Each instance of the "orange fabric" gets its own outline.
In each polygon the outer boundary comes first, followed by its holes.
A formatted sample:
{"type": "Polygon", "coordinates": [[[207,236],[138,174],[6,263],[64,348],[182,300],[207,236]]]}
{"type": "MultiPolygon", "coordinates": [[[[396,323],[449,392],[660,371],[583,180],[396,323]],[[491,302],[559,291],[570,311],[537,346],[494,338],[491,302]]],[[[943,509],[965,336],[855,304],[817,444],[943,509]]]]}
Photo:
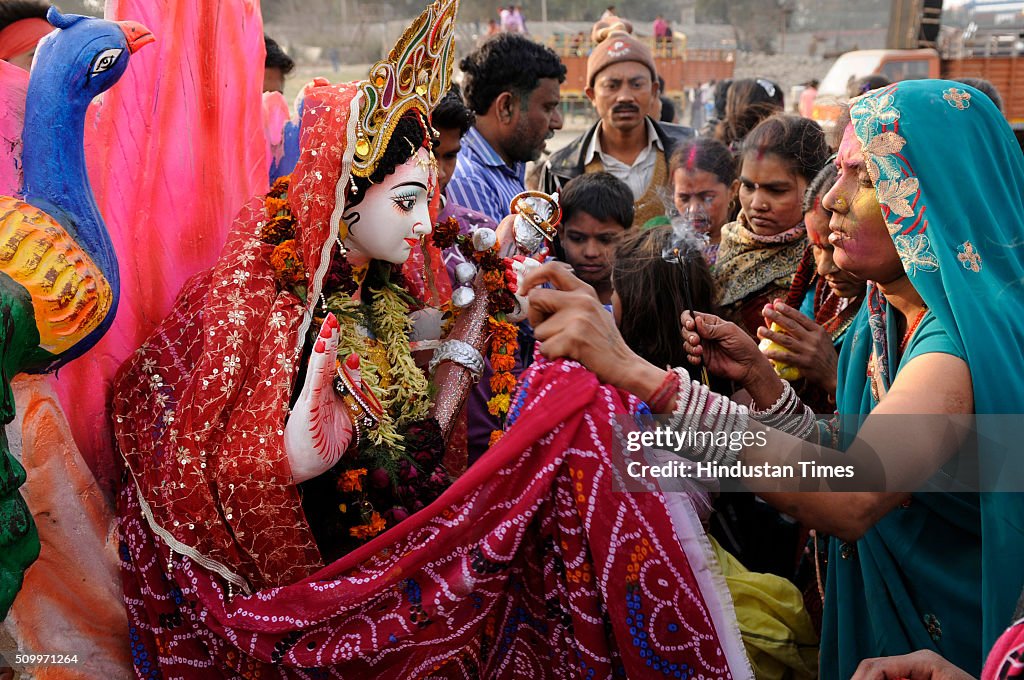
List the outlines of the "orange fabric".
{"type": "Polygon", "coordinates": [[[33,49],[41,38],[56,29],[45,20],[40,18],[29,18],[14,22],[0,31],[0,60],[6,60],[33,49]]]}
{"type": "Polygon", "coordinates": [[[131,675],[131,659],[127,634],[128,623],[118,576],[117,536],[113,526],[113,513],[73,441],[66,420],[46,377],[19,375],[11,383],[16,402],[16,419],[7,429],[12,448],[26,469],[28,480],[21,491],[37,523],[41,545],[40,559],[26,572],[22,595],[16,599],[7,618],[0,626],[0,640],[7,639],[13,650],[44,650],[78,655],[79,663],[72,666],[46,665],[30,666],[25,670],[36,679],[87,680],[98,678],[123,678],[131,675]]]}

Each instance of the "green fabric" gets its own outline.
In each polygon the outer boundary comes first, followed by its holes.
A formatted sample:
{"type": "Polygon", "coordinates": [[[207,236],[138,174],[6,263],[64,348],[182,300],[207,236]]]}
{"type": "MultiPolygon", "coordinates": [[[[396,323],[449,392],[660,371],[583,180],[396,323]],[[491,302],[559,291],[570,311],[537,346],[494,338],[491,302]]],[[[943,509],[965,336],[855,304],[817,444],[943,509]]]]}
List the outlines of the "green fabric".
{"type": "MultiPolygon", "coordinates": [[[[930,309],[898,365],[888,348],[897,346],[893,313],[874,289],[851,329],[840,357],[838,403],[841,414],[867,414],[875,405],[865,370],[872,351],[883,358],[879,365],[886,388],[911,357],[937,351],[964,358],[971,370],[976,414],[1018,413],[1024,400],[1024,383],[1016,372],[1024,363],[1024,200],[1024,164],[1013,133],[989,99],[972,88],[948,81],[924,80],[897,83],[854,101],[851,111],[854,128],[867,153],[868,165],[884,215],[908,276],[930,309]]],[[[902,654],[921,648],[933,649],[968,672],[978,676],[984,653],[1007,624],[1024,580],[1024,505],[1021,494],[958,494],[916,493],[908,507],[892,511],[853,546],[834,540],[830,556],[821,657],[822,678],[849,678],[862,658],[902,654]]],[[[980,441],[982,468],[998,469],[1006,452],[980,441]]]]}

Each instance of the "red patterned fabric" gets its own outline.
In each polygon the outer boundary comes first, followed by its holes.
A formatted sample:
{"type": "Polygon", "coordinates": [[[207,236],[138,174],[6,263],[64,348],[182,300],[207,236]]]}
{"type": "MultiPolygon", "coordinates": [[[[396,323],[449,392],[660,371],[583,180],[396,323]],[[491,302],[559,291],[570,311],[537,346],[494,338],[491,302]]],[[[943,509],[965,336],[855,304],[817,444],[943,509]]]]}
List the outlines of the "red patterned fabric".
{"type": "Polygon", "coordinates": [[[701,591],[674,530],[661,493],[614,493],[618,471],[611,462],[614,417],[628,414],[626,396],[598,383],[592,374],[574,364],[541,362],[524,375],[527,390],[519,419],[501,441],[432,505],[304,581],[228,599],[222,580],[187,557],[176,556],[168,573],[168,551],[143,518],[134,487],[126,486],[120,497],[123,574],[137,676],[187,678],[250,677],[456,678],[733,677],[701,591]]]}
{"type": "Polygon", "coordinates": [[[307,307],[317,300],[338,234],[352,159],[355,120],[359,104],[357,84],[315,86],[306,92],[299,155],[289,194],[300,252],[307,274],[307,303],[278,287],[270,257],[273,247],[259,240],[260,229],[268,219],[262,198],[252,198],[235,219],[222,252],[213,269],[192,279],[180,294],[171,313],[117,374],[112,408],[116,441],[154,529],[177,553],[192,555],[244,592],[290,583],[323,565],[302,511],[283,445],[283,430],[300,360],[302,338],[312,319],[307,307]]]}

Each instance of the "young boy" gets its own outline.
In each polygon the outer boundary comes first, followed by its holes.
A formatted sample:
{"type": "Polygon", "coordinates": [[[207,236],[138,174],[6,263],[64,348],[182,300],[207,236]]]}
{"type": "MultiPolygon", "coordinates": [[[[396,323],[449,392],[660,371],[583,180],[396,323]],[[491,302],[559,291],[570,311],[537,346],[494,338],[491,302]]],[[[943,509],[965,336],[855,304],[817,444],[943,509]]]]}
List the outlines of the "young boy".
{"type": "Polygon", "coordinates": [[[615,250],[626,230],[632,228],[634,217],[634,202],[633,195],[628,185],[607,172],[595,172],[577,176],[565,184],[559,197],[562,213],[562,218],[554,248],[556,256],[570,265],[578,278],[593,286],[602,304],[610,306],[612,293],[611,274],[615,250]]]}

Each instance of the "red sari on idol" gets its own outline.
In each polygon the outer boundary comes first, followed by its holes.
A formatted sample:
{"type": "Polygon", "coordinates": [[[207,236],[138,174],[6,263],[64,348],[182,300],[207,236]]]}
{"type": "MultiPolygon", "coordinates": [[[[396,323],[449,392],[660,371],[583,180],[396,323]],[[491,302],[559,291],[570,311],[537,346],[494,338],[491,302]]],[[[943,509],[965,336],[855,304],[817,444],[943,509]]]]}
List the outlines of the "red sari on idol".
{"type": "MultiPolygon", "coordinates": [[[[216,266],[187,283],[170,314],[120,371],[113,404],[115,434],[126,468],[118,503],[121,565],[135,670],[139,677],[211,678],[222,677],[368,678],[455,677],[751,677],[727,594],[712,574],[712,558],[689,498],[682,494],[620,492],[623,472],[611,463],[618,416],[629,415],[638,405],[634,398],[603,385],[578,364],[541,362],[523,377],[517,422],[491,450],[431,505],[331,564],[325,564],[302,509],[283,446],[283,432],[311,318],[305,301],[277,285],[268,246],[257,237],[266,215],[262,196],[241,210],[216,266]]],[[[356,136],[359,95],[355,85],[314,87],[306,96],[300,157],[288,194],[308,283],[307,300],[317,301],[335,246],[356,136]]]]}

